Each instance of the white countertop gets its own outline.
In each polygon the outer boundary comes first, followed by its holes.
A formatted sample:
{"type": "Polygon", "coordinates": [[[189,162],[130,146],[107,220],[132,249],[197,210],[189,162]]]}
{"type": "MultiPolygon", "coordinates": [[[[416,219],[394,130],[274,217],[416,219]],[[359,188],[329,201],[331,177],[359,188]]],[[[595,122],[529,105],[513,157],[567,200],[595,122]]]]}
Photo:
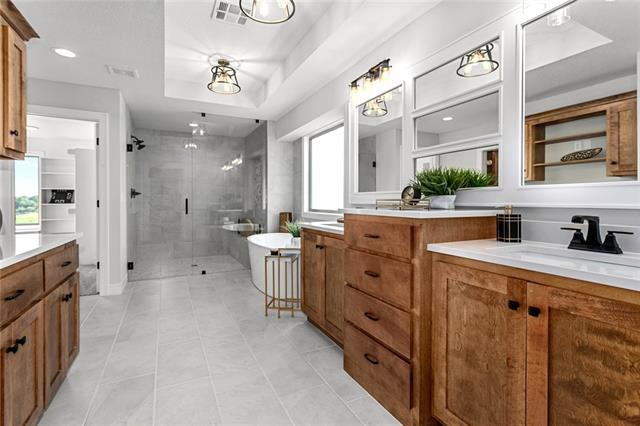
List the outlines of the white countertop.
{"type": "Polygon", "coordinates": [[[581,280],[631,290],[640,291],[640,253],[627,253],[620,255],[598,253],[576,250],[569,250],[566,245],[525,241],[519,244],[503,243],[492,240],[475,240],[457,242],[430,244],[426,247],[429,251],[512,267],[581,280]]]}
{"type": "Polygon", "coordinates": [[[382,216],[408,218],[426,219],[447,218],[470,217],[484,217],[495,216],[503,211],[499,209],[483,210],[466,210],[462,209],[448,210],[440,210],[436,209],[426,210],[393,210],[368,208],[362,209],[352,208],[344,209],[344,214],[370,215],[377,216],[382,216]]]}
{"type": "Polygon", "coordinates": [[[75,233],[63,234],[24,233],[10,236],[0,236],[0,269],[4,268],[29,258],[45,252],[77,239],[80,235],[75,233]]]}
{"type": "Polygon", "coordinates": [[[302,228],[316,230],[331,233],[338,235],[344,235],[344,225],[340,223],[336,222],[329,222],[325,221],[323,222],[316,222],[302,223],[301,226],[302,228]]]}

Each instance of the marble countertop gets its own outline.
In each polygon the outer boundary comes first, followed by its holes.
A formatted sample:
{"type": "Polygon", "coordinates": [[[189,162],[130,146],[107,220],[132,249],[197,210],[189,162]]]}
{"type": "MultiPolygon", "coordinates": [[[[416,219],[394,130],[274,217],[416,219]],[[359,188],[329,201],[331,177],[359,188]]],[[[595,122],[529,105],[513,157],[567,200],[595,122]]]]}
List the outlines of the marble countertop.
{"type": "Polygon", "coordinates": [[[466,209],[444,210],[439,210],[435,209],[429,210],[394,210],[367,208],[360,209],[356,208],[348,208],[344,210],[344,214],[369,215],[408,218],[426,219],[447,218],[470,217],[483,217],[494,216],[504,211],[499,209],[481,210],[466,209]]]}
{"type": "Polygon", "coordinates": [[[310,222],[301,224],[302,228],[316,230],[331,233],[338,235],[344,235],[344,224],[336,222],[335,221],[331,222],[323,221],[325,222],[310,222]]]}
{"type": "Polygon", "coordinates": [[[581,280],[629,290],[640,291],[640,253],[627,253],[620,255],[597,253],[575,250],[569,250],[565,245],[537,242],[525,241],[519,244],[503,243],[492,240],[475,240],[432,244],[427,245],[427,250],[434,252],[538,272],[581,280]]]}
{"type": "Polygon", "coordinates": [[[7,267],[60,246],[77,239],[81,236],[75,233],[63,234],[24,233],[8,236],[0,236],[0,269],[7,267]]]}

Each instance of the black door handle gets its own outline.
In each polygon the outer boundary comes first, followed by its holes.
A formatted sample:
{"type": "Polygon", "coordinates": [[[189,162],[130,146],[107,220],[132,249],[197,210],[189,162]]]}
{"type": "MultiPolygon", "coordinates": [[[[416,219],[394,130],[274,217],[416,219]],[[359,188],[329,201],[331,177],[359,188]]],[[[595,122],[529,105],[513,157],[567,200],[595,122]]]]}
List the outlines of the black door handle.
{"type": "Polygon", "coordinates": [[[366,312],[365,311],[364,316],[373,321],[379,321],[380,318],[376,315],[372,313],[368,312],[366,312]]]}
{"type": "Polygon", "coordinates": [[[185,215],[188,215],[189,213],[189,202],[188,198],[185,198],[185,215]]]}
{"type": "Polygon", "coordinates": [[[374,365],[380,364],[377,358],[373,356],[368,353],[365,353],[364,356],[367,361],[374,365]]]}
{"type": "Polygon", "coordinates": [[[540,308],[531,306],[529,307],[528,308],[528,313],[530,316],[537,317],[539,316],[541,312],[540,308]]]}
{"type": "Polygon", "coordinates": [[[508,300],[508,304],[507,305],[510,310],[512,310],[517,311],[520,306],[520,303],[514,300],[508,300]]]}
{"type": "Polygon", "coordinates": [[[61,266],[62,267],[66,267],[72,264],[72,261],[66,261],[62,263],[61,266]]]}
{"type": "Polygon", "coordinates": [[[11,295],[4,298],[5,301],[10,301],[15,299],[25,293],[25,290],[21,289],[18,289],[11,295]]]}
{"type": "Polygon", "coordinates": [[[372,271],[366,270],[364,272],[365,275],[376,278],[380,276],[378,273],[372,271]]]}

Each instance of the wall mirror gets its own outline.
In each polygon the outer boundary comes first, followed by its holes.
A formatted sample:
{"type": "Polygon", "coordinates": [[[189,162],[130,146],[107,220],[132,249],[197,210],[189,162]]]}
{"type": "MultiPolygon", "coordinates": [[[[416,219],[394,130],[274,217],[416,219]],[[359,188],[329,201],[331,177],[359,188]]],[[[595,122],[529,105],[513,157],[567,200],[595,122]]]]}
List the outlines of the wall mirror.
{"type": "Polygon", "coordinates": [[[637,103],[638,65],[640,61],[640,2],[576,0],[523,26],[523,48],[524,94],[523,180],[526,185],[570,184],[604,182],[638,181],[637,103]]]}
{"type": "Polygon", "coordinates": [[[463,141],[489,137],[498,135],[500,131],[500,119],[499,108],[500,102],[498,91],[419,117],[415,121],[415,148],[418,149],[431,147],[463,141]]]}
{"type": "Polygon", "coordinates": [[[403,94],[402,87],[397,87],[360,105],[356,109],[357,136],[356,159],[357,192],[361,193],[391,191],[400,191],[400,168],[402,160],[403,112],[403,94]]]}
{"type": "Polygon", "coordinates": [[[415,172],[417,173],[437,168],[446,168],[448,167],[478,170],[494,176],[494,186],[497,186],[499,179],[499,147],[497,145],[483,147],[466,149],[421,157],[415,159],[415,172]]]}

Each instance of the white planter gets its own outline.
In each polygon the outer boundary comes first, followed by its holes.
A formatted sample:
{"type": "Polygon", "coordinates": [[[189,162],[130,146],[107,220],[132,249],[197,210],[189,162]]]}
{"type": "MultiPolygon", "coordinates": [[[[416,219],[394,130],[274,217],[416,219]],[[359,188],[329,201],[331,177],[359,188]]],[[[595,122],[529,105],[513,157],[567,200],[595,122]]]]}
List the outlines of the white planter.
{"type": "Polygon", "coordinates": [[[292,237],[292,241],[291,243],[292,247],[296,248],[300,248],[301,246],[301,237],[292,237]]]}
{"type": "Polygon", "coordinates": [[[445,195],[443,196],[434,196],[430,197],[431,208],[436,209],[455,209],[455,201],[456,195],[445,195]]]}

